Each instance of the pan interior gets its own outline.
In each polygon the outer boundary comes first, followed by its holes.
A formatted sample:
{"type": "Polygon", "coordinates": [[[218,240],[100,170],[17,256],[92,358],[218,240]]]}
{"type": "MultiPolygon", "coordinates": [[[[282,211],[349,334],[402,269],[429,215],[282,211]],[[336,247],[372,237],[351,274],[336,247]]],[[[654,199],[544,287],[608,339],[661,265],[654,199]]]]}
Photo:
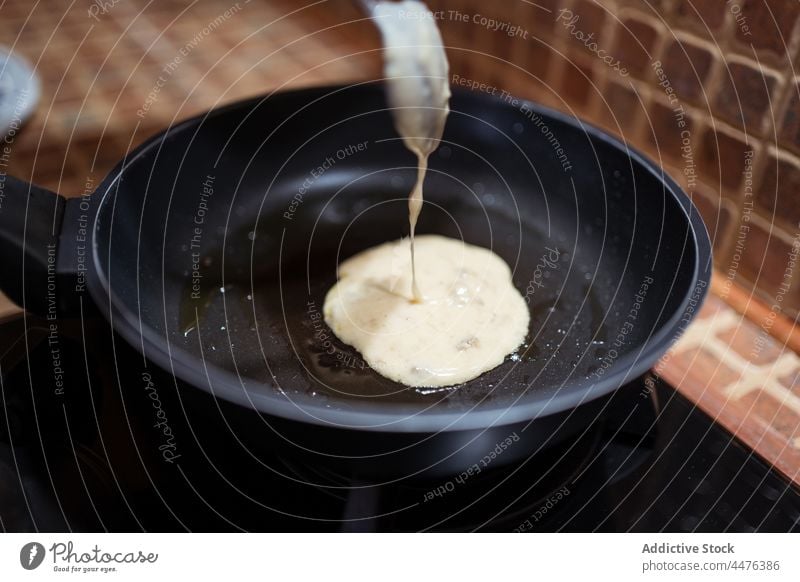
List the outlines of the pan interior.
{"type": "Polygon", "coordinates": [[[455,94],[442,148],[433,153],[418,232],[443,234],[492,249],[511,265],[515,284],[530,303],[531,321],[526,345],[497,368],[459,387],[431,390],[408,388],[381,377],[366,366],[357,351],[337,340],[320,317],[325,294],[335,281],[337,263],[366,248],[407,235],[407,198],[415,175],[414,159],[397,138],[379,86],[294,92],[241,104],[167,132],[124,170],[115,205],[104,204],[98,220],[101,263],[115,296],[151,332],[169,343],[173,358],[185,358],[214,375],[220,369],[235,373],[247,389],[307,396],[332,407],[345,408],[360,400],[450,407],[507,405],[521,398],[546,398],[561,390],[580,389],[612,374],[625,374],[619,363],[634,356],[677,310],[693,282],[694,260],[691,232],[683,210],[659,178],[616,147],[542,111],[517,107],[478,95],[455,94]]]}

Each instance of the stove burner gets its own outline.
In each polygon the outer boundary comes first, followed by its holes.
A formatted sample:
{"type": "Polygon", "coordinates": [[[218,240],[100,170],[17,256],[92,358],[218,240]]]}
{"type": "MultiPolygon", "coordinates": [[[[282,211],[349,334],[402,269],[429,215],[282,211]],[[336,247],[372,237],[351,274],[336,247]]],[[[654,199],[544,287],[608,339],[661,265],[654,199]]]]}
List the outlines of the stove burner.
{"type": "Polygon", "coordinates": [[[509,530],[560,491],[569,493],[577,479],[589,470],[600,444],[603,433],[601,428],[593,427],[572,443],[548,449],[520,464],[495,468],[476,465],[458,475],[438,480],[402,480],[398,482],[377,483],[369,479],[344,474],[283,460],[297,478],[304,482],[315,483],[320,493],[332,495],[342,506],[340,531],[406,531],[429,530],[464,531],[481,530],[509,530]]]}
{"type": "Polygon", "coordinates": [[[256,458],[221,442],[218,447],[182,442],[185,462],[154,464],[141,459],[142,439],[137,440],[123,419],[137,411],[119,397],[127,392],[116,383],[140,379],[129,371],[141,365],[141,357],[117,338],[115,360],[99,344],[85,353],[79,330],[63,334],[60,347],[65,385],[62,395],[54,394],[51,352],[42,322],[28,318],[27,351],[22,319],[0,325],[0,345],[9,347],[0,357],[4,414],[0,419],[0,529],[7,531],[418,531],[800,531],[800,491],[665,383],[648,375],[617,391],[607,414],[573,441],[543,451],[516,465],[480,467],[438,480],[402,479],[384,482],[277,455],[256,458]]]}

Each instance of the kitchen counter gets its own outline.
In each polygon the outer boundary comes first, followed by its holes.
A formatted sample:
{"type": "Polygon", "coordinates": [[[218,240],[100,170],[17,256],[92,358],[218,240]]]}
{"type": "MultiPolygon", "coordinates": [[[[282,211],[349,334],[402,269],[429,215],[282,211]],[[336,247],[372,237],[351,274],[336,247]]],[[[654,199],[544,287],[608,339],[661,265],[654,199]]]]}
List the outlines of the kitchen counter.
{"type": "MultiPolygon", "coordinates": [[[[0,41],[35,65],[42,79],[42,100],[35,116],[14,140],[9,172],[70,196],[91,191],[115,162],[153,132],[216,105],[268,91],[291,87],[379,77],[380,65],[375,33],[366,22],[355,26],[359,34],[343,36],[323,22],[312,28],[300,16],[281,17],[298,6],[290,2],[241,1],[230,4],[201,2],[190,5],[175,0],[108,2],[70,9],[67,3],[41,2],[32,14],[29,2],[11,0],[0,7],[0,41]]],[[[717,284],[696,321],[654,370],[795,482],[800,483],[800,358],[790,346],[798,346],[792,322],[781,321],[768,327],[749,297],[735,291],[723,301],[717,284]]],[[[0,318],[18,310],[5,299],[0,302],[0,318]]]]}
{"type": "MultiPolygon", "coordinates": [[[[706,412],[794,481],[800,484],[800,357],[788,344],[797,340],[780,341],[770,333],[775,331],[766,324],[772,319],[769,314],[744,316],[719,297],[723,287],[716,282],[697,319],[655,368],[656,372],[706,412]]],[[[745,295],[743,291],[735,291],[737,304],[758,301],[745,295]]],[[[758,306],[750,312],[764,311],[763,306],[758,306]]]]}

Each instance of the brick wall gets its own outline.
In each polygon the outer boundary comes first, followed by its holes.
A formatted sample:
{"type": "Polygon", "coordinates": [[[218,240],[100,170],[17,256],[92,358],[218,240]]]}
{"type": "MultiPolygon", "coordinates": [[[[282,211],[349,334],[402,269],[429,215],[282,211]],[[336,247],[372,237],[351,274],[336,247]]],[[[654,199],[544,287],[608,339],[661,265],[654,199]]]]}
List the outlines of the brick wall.
{"type": "Polygon", "coordinates": [[[716,264],[726,285],[742,284],[769,304],[777,303],[784,313],[795,317],[800,311],[800,281],[792,285],[793,244],[800,233],[800,76],[795,69],[800,48],[800,3],[796,0],[518,0],[429,0],[428,5],[437,15],[449,51],[453,73],[495,86],[582,117],[613,132],[659,161],[689,191],[705,218],[714,243],[716,264]]]}

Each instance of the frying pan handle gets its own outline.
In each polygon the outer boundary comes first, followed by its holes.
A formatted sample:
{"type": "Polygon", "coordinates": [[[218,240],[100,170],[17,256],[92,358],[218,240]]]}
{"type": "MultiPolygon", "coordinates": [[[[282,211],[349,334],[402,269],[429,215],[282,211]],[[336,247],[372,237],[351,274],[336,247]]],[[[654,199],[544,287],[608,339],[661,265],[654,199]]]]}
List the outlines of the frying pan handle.
{"type": "Polygon", "coordinates": [[[56,294],[58,275],[56,269],[57,251],[66,199],[59,195],[11,176],[0,174],[0,273],[0,287],[5,294],[18,305],[30,312],[46,316],[59,305],[60,299],[56,294]]]}

